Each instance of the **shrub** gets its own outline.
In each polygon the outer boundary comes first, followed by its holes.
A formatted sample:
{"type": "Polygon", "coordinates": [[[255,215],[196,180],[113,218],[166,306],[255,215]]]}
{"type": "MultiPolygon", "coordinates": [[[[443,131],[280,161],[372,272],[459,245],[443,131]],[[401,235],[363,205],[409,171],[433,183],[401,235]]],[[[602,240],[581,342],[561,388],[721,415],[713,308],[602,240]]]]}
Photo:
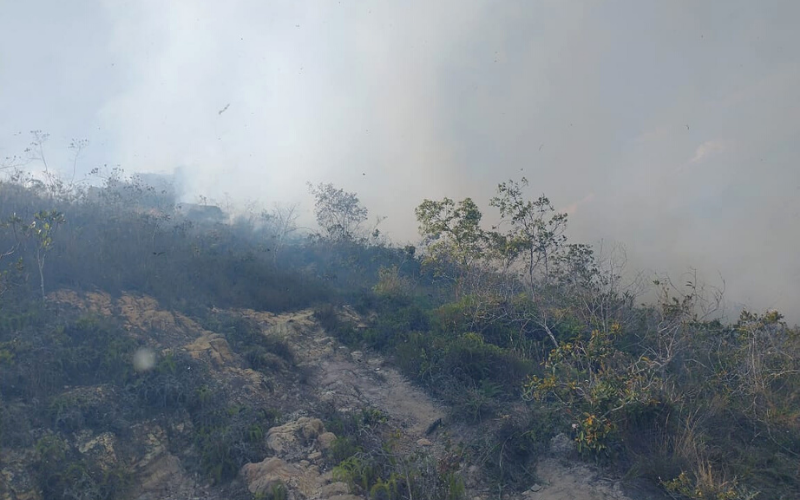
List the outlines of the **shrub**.
{"type": "Polygon", "coordinates": [[[217,331],[224,333],[229,343],[236,352],[244,358],[251,368],[262,371],[282,371],[294,365],[294,354],[286,341],[273,335],[265,335],[256,321],[231,314],[216,315],[211,325],[217,331]]]}
{"type": "Polygon", "coordinates": [[[84,459],[62,439],[56,435],[50,434],[44,436],[36,443],[38,484],[45,498],[72,498],[82,500],[111,500],[117,498],[125,498],[126,492],[132,481],[132,475],[122,467],[105,468],[84,459]]]}
{"type": "Polygon", "coordinates": [[[192,359],[187,353],[167,353],[159,358],[155,367],[148,371],[135,374],[126,386],[126,391],[135,396],[142,408],[148,408],[152,410],[176,410],[182,408],[193,408],[200,404],[198,400],[205,374],[207,370],[203,364],[192,359]]]}
{"type": "Polygon", "coordinates": [[[266,454],[265,436],[270,427],[275,425],[277,414],[270,409],[241,406],[233,406],[220,408],[213,402],[219,400],[219,396],[208,399],[202,407],[195,408],[192,414],[194,429],[193,442],[197,449],[199,459],[194,466],[215,484],[224,484],[234,479],[243,465],[249,462],[259,462],[266,454]]]}

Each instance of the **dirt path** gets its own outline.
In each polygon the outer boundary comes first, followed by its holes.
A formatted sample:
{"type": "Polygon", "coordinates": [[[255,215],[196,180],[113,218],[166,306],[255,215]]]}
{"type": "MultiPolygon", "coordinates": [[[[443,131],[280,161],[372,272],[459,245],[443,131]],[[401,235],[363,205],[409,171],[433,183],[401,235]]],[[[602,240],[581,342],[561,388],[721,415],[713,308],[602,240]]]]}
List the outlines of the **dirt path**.
{"type": "MultiPolygon", "coordinates": [[[[378,409],[387,415],[391,424],[402,431],[401,446],[409,450],[419,446],[418,441],[423,438],[430,438],[430,450],[436,455],[443,447],[443,443],[438,443],[436,435],[424,435],[430,424],[446,416],[446,408],[429,397],[425,392],[414,386],[403,376],[376,354],[349,350],[320,328],[310,311],[279,315],[249,311],[240,311],[243,315],[259,321],[268,335],[277,335],[287,340],[292,347],[299,365],[307,368],[311,374],[309,383],[318,400],[333,403],[337,409],[344,410],[370,407],[378,409]]],[[[532,489],[516,496],[516,500],[660,500],[664,498],[657,490],[623,484],[605,477],[595,468],[586,464],[555,458],[546,458],[539,461],[536,473],[541,482],[532,489]]],[[[468,490],[468,499],[485,500],[495,496],[479,487],[468,490]]],[[[514,499],[514,494],[505,497],[514,499]]]]}
{"type": "Polygon", "coordinates": [[[321,401],[333,403],[338,409],[345,410],[356,408],[370,407],[378,409],[385,413],[395,427],[402,429],[407,438],[415,441],[423,437],[430,424],[445,416],[445,409],[394,369],[388,366],[381,357],[375,354],[352,351],[341,345],[317,325],[310,311],[280,315],[272,315],[246,310],[245,315],[268,325],[267,334],[277,335],[286,339],[292,347],[299,365],[311,369],[311,384],[321,401]]]}
{"type": "Polygon", "coordinates": [[[537,475],[542,482],[540,491],[528,491],[523,495],[526,500],[659,500],[668,498],[654,486],[641,482],[630,482],[626,483],[604,476],[598,469],[587,464],[561,460],[554,458],[547,458],[539,462],[537,466],[537,475]]]}

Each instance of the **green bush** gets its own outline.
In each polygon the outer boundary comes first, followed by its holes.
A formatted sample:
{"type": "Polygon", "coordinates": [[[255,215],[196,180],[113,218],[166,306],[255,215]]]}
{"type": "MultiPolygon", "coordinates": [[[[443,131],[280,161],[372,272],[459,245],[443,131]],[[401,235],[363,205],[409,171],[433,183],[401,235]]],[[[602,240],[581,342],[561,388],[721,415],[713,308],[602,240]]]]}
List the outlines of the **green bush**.
{"type": "Polygon", "coordinates": [[[324,330],[337,338],[341,342],[350,346],[363,346],[365,343],[365,339],[362,333],[357,330],[351,323],[341,318],[334,305],[330,304],[325,304],[314,309],[314,318],[324,330]]]}
{"type": "Polygon", "coordinates": [[[125,388],[127,392],[135,397],[141,407],[151,411],[176,410],[182,408],[194,408],[200,404],[199,400],[200,390],[207,375],[206,366],[184,353],[168,353],[161,356],[153,369],[133,375],[125,388]]]}
{"type": "Polygon", "coordinates": [[[208,327],[225,335],[229,343],[236,353],[242,356],[252,369],[268,372],[277,372],[284,371],[295,366],[294,354],[286,341],[273,335],[267,335],[263,333],[258,323],[254,320],[230,314],[216,314],[206,322],[208,327]]]}
{"type": "Polygon", "coordinates": [[[51,434],[41,438],[36,444],[38,484],[44,498],[71,498],[81,500],[111,500],[125,497],[128,488],[132,483],[131,473],[122,467],[105,468],[80,457],[79,453],[57,435],[51,434]]]}
{"type": "Polygon", "coordinates": [[[243,465],[249,462],[260,462],[267,453],[265,438],[267,432],[276,422],[277,413],[268,409],[237,406],[218,408],[213,401],[209,401],[203,407],[195,409],[192,415],[194,430],[193,442],[197,449],[199,458],[196,468],[215,484],[224,484],[234,479],[243,465]]]}
{"type": "Polygon", "coordinates": [[[533,363],[521,357],[517,352],[485,342],[478,334],[470,333],[458,335],[430,332],[413,332],[406,335],[404,342],[397,344],[395,351],[396,362],[404,372],[453,405],[455,415],[474,422],[493,414],[503,401],[509,401],[518,397],[520,385],[534,369],[533,363]]]}

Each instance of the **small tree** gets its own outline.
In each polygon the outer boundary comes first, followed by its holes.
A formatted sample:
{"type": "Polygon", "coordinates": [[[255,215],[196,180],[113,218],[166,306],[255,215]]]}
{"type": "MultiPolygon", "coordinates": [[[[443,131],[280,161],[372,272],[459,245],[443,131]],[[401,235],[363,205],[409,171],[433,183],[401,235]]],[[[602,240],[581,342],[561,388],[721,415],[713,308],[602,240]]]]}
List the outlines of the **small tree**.
{"type": "Polygon", "coordinates": [[[45,146],[50,136],[50,134],[37,130],[31,131],[32,139],[30,144],[25,150],[25,154],[28,162],[38,162],[42,164],[43,168],[41,175],[45,181],[41,183],[43,193],[52,198],[65,199],[79,195],[79,191],[75,182],[75,177],[79,158],[88,145],[88,140],[84,139],[72,139],[68,148],[73,151],[72,158],[72,173],[70,182],[66,182],[56,170],[51,170],[47,160],[45,146]]]}
{"type": "Polygon", "coordinates": [[[25,231],[34,238],[36,246],[35,253],[40,279],[40,286],[43,302],[45,299],[44,269],[46,257],[52,248],[53,242],[53,235],[59,225],[65,223],[65,218],[62,213],[55,211],[41,211],[34,215],[34,220],[30,225],[25,227],[25,231]]]}
{"type": "Polygon", "coordinates": [[[521,189],[529,184],[524,176],[519,183],[512,180],[498,184],[498,195],[491,199],[490,205],[499,209],[502,220],[501,224],[508,223],[510,227],[506,234],[494,233],[494,240],[502,245],[499,249],[500,254],[510,261],[520,260],[524,266],[527,283],[533,295],[538,271],[542,268],[545,279],[549,278],[552,262],[554,258],[566,242],[565,232],[567,223],[567,213],[557,213],[547,197],[543,195],[534,201],[526,200],[521,189]]]}
{"type": "Polygon", "coordinates": [[[416,217],[419,223],[419,231],[427,248],[427,254],[424,262],[434,266],[438,275],[446,277],[454,282],[456,287],[456,296],[460,295],[465,285],[479,274],[480,262],[485,255],[486,235],[480,225],[482,217],[480,210],[470,197],[456,203],[453,199],[445,198],[440,201],[424,200],[416,209],[416,217]]]}
{"type": "Polygon", "coordinates": [[[368,210],[360,202],[356,194],[344,191],[330,183],[314,186],[308,182],[309,191],[315,198],[315,214],[318,224],[324,231],[327,239],[337,242],[355,240],[358,235],[361,224],[368,219],[368,210]]]}
{"type": "Polygon", "coordinates": [[[288,237],[297,230],[297,221],[299,214],[297,210],[298,204],[282,205],[276,203],[270,213],[263,212],[261,217],[271,225],[271,235],[274,240],[273,256],[273,264],[277,264],[278,255],[284,247],[287,242],[288,237]]]}
{"type": "MultiPolygon", "coordinates": [[[[1,267],[3,260],[14,255],[17,246],[13,246],[5,251],[0,251],[0,299],[4,295],[8,288],[8,270],[1,267]]],[[[0,221],[0,228],[5,228],[11,225],[11,221],[0,221]]]]}

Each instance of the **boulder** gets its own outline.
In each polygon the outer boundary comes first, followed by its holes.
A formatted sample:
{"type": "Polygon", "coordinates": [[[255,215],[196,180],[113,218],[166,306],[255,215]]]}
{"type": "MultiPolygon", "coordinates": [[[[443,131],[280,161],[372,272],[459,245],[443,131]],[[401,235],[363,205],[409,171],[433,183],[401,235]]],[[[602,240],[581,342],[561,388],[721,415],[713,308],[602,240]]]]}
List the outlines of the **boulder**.
{"type": "Polygon", "coordinates": [[[289,463],[280,458],[272,457],[258,463],[249,463],[242,467],[240,474],[252,495],[268,495],[273,492],[275,487],[284,486],[291,500],[302,500],[316,496],[317,492],[323,487],[325,480],[320,474],[317,467],[295,463],[289,463]]]}
{"type": "Polygon", "coordinates": [[[161,426],[149,424],[135,425],[132,429],[135,440],[141,447],[132,461],[135,475],[134,487],[130,497],[142,500],[175,497],[186,497],[194,489],[194,483],[185,470],[179,458],[167,451],[168,437],[166,432],[161,426]]]}
{"type": "Polygon", "coordinates": [[[337,438],[335,434],[331,432],[324,432],[318,436],[317,441],[319,449],[324,451],[329,449],[337,438]]]}
{"type": "MultiPolygon", "coordinates": [[[[325,431],[323,423],[320,419],[314,418],[307,418],[302,424],[300,431],[303,438],[307,443],[315,439],[321,434],[325,431]]],[[[298,422],[299,425],[303,419],[301,418],[298,422]]]]}
{"type": "Polygon", "coordinates": [[[273,451],[277,456],[288,459],[298,459],[317,449],[319,436],[326,433],[322,421],[316,418],[301,417],[296,420],[272,428],[267,432],[266,443],[269,449],[273,451]]]}
{"type": "Polygon", "coordinates": [[[324,486],[320,489],[319,494],[320,498],[330,498],[339,495],[344,495],[349,494],[349,488],[347,484],[343,482],[334,482],[324,486]]]}

